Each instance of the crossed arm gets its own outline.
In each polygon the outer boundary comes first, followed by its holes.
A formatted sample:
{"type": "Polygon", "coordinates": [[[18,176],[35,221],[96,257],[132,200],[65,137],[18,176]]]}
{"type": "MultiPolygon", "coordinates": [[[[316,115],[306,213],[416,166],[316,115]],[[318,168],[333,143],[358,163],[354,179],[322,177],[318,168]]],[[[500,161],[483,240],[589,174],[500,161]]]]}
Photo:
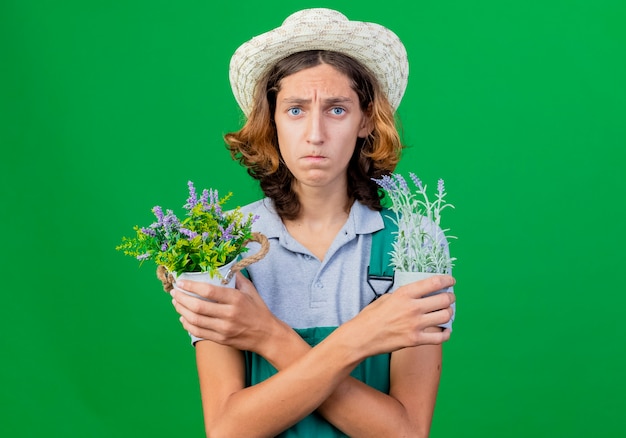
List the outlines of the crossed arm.
{"type": "Polygon", "coordinates": [[[173,292],[174,303],[185,328],[193,334],[206,339],[197,343],[196,353],[207,436],[275,436],[315,410],[346,434],[356,437],[379,436],[428,436],[438,387],[441,364],[441,343],[449,339],[449,332],[441,330],[436,326],[449,320],[454,297],[451,293],[422,298],[424,294],[452,285],[454,281],[451,277],[442,276],[411,284],[374,302],[353,319],[342,325],[313,349],[289,327],[273,316],[249,281],[242,277],[238,277],[238,293],[218,287],[186,281],[178,286],[218,302],[201,301],[179,292],[173,292]],[[353,368],[368,356],[392,351],[389,395],[382,393],[349,376],[353,368]],[[280,371],[268,380],[250,387],[245,387],[242,350],[254,351],[268,360],[280,371]]]}

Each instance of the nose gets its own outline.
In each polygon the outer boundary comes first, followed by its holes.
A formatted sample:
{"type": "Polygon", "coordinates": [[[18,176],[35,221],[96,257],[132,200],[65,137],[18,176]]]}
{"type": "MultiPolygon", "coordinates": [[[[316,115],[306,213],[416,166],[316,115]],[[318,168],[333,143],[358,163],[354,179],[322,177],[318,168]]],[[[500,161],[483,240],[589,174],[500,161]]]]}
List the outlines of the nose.
{"type": "Polygon", "coordinates": [[[321,145],[324,141],[324,126],[323,117],[322,113],[320,109],[315,109],[311,111],[307,121],[307,130],[306,137],[308,143],[316,145],[321,145]]]}

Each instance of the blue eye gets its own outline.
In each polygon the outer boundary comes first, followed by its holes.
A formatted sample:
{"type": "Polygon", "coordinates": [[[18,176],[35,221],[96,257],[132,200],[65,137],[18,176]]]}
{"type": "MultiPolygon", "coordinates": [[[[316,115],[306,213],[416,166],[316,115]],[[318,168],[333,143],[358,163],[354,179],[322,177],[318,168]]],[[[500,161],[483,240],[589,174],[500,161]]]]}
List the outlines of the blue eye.
{"type": "Polygon", "coordinates": [[[287,112],[291,115],[296,116],[300,115],[302,111],[300,108],[294,107],[293,108],[289,108],[287,112]]]}
{"type": "Polygon", "coordinates": [[[335,107],[331,109],[332,114],[335,115],[341,115],[345,113],[345,109],[344,109],[340,107],[335,107]]]}

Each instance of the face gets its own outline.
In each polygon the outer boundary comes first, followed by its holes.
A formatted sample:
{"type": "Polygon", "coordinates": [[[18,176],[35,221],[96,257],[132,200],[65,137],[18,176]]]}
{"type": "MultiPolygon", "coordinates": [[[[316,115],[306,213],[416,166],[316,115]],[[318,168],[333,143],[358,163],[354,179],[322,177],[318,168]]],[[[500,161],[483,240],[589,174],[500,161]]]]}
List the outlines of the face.
{"type": "Polygon", "coordinates": [[[296,192],[306,188],[340,189],[347,186],[347,170],[350,159],[354,151],[358,137],[365,137],[368,133],[368,119],[360,108],[357,93],[351,88],[349,78],[330,65],[322,64],[295,73],[282,79],[276,98],[275,120],[280,152],[285,163],[296,179],[296,192]]]}

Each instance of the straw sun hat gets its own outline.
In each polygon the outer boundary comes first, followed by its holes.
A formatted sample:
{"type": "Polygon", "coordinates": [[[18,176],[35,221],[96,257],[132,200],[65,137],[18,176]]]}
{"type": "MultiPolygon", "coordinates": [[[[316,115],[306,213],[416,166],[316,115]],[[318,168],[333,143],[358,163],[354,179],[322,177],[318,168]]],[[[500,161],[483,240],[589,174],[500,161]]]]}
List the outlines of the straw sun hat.
{"type": "Polygon", "coordinates": [[[309,50],[324,50],[340,52],[355,59],[370,69],[378,80],[391,105],[396,110],[406,89],[408,77],[408,63],[406,51],[402,43],[395,33],[380,25],[368,22],[350,21],[342,14],[331,9],[317,8],[301,10],[287,17],[281,26],[251,39],[237,49],[231,59],[229,77],[234,96],[245,115],[249,116],[252,109],[254,88],[260,77],[278,61],[294,53],[309,50]]]}

